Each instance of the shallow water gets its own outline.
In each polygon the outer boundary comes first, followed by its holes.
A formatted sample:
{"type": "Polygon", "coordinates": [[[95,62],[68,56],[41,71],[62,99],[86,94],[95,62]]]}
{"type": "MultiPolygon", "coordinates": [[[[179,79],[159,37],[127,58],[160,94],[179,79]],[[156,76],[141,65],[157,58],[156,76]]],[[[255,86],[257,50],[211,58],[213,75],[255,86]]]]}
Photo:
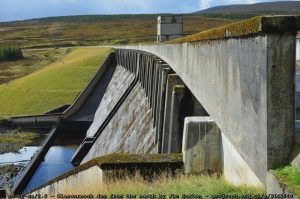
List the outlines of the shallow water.
{"type": "Polygon", "coordinates": [[[74,168],[70,161],[78,146],[79,145],[68,145],[66,146],[52,146],[49,150],[45,157],[43,162],[42,162],[25,189],[24,192],[27,192],[37,187],[58,176],[74,168]]]}
{"type": "Polygon", "coordinates": [[[9,164],[16,164],[22,162],[29,162],[33,156],[39,149],[41,147],[37,146],[26,146],[22,148],[17,152],[19,153],[11,153],[13,152],[2,154],[0,156],[0,166],[6,165],[9,164]]]}

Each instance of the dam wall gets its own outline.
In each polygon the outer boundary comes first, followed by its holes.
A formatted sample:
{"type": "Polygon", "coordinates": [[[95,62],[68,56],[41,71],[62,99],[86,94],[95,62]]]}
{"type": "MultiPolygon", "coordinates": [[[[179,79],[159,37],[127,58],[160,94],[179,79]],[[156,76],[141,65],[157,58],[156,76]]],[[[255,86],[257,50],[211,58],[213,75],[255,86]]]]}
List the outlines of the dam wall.
{"type": "Polygon", "coordinates": [[[172,43],[160,45],[145,45],[121,47],[118,49],[132,49],[150,53],[164,60],[181,79],[202,105],[221,130],[228,142],[222,143],[232,146],[223,146],[225,151],[231,147],[237,151],[236,156],[230,156],[231,162],[236,162],[233,166],[231,176],[228,180],[234,179],[234,173],[254,173],[261,183],[265,184],[267,170],[288,162],[287,158],[294,145],[295,101],[295,67],[296,33],[299,28],[299,18],[292,16],[281,16],[277,17],[259,17],[246,21],[233,24],[185,38],[176,40],[172,43]],[[237,164],[244,161],[247,165],[237,164]]]}
{"type": "Polygon", "coordinates": [[[132,154],[143,153],[147,153],[151,152],[151,148],[154,143],[155,135],[153,127],[153,119],[151,116],[151,112],[150,108],[145,92],[142,88],[140,84],[138,84],[129,95],[126,100],[115,115],[107,126],[102,132],[89,152],[84,159],[83,163],[96,157],[117,152],[129,153],[132,154]],[[145,145],[149,147],[144,148],[145,145]]]}
{"type": "Polygon", "coordinates": [[[93,122],[87,131],[86,136],[72,158],[72,163],[80,168],[96,158],[115,153],[147,154],[174,153],[183,153],[185,166],[186,173],[191,172],[195,167],[197,172],[210,171],[222,172],[226,180],[234,184],[258,186],[267,186],[267,175],[268,171],[281,165],[289,163],[289,156],[295,144],[295,73],[296,51],[296,33],[300,26],[299,17],[289,16],[275,16],[273,17],[258,17],[200,33],[189,37],[181,38],[166,44],[154,45],[123,46],[115,49],[115,69],[100,100],[94,111],[95,115],[93,122]]]}
{"type": "Polygon", "coordinates": [[[88,131],[85,139],[73,157],[72,162],[77,165],[82,164],[96,157],[114,153],[127,153],[136,154],[159,153],[181,153],[184,116],[207,115],[207,113],[202,106],[183,83],[179,76],[174,73],[169,66],[155,56],[143,52],[128,50],[116,50],[116,62],[117,66],[103,97],[96,112],[94,120],[88,131]],[[181,99],[177,98],[177,94],[172,94],[176,86],[182,86],[181,99]]]}
{"type": "Polygon", "coordinates": [[[120,66],[117,66],[112,78],[109,83],[107,90],[106,90],[104,95],[98,108],[95,114],[95,122],[93,122],[91,126],[87,132],[87,136],[92,137],[97,131],[108,115],[116,104],[120,99],[122,95],[125,91],[130,85],[134,79],[134,75],[124,68],[120,66]]]}

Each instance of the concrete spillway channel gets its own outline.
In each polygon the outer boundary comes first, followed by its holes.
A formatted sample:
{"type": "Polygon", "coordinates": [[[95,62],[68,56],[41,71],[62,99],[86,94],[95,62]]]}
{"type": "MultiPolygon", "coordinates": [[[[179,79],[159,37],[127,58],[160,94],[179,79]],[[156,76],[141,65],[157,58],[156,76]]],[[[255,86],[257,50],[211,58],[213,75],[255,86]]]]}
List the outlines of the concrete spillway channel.
{"type": "Polygon", "coordinates": [[[48,112],[43,115],[39,115],[18,117],[13,117],[6,120],[10,125],[16,127],[20,127],[36,129],[51,129],[47,138],[40,147],[39,151],[32,159],[19,179],[15,184],[12,190],[8,190],[8,194],[17,195],[21,194],[25,191],[27,192],[39,185],[44,183],[61,174],[67,171],[73,167],[70,160],[77,147],[83,140],[86,132],[93,120],[96,109],[103,96],[114,71],[116,66],[115,61],[115,55],[113,52],[98,70],[87,86],[76,99],[72,105],[66,105],[48,112]],[[54,168],[53,164],[58,163],[61,161],[59,165],[54,168]],[[66,157],[59,157],[59,153],[66,157]],[[51,159],[55,153],[55,160],[51,159]],[[44,179],[41,178],[41,171],[43,174],[44,179]],[[51,161],[51,165],[47,163],[51,161]],[[68,143],[64,141],[69,140],[68,143]],[[45,169],[49,169],[46,172],[45,169]]]}

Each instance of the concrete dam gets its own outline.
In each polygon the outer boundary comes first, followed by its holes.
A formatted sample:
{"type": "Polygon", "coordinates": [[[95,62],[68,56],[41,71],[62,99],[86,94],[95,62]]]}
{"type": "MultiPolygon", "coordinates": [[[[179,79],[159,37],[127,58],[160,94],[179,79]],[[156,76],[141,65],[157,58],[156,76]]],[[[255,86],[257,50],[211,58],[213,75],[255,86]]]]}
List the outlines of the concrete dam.
{"type": "Polygon", "coordinates": [[[295,145],[299,144],[299,134],[295,129],[295,82],[296,34],[300,26],[300,18],[292,16],[275,16],[271,17],[258,17],[162,44],[115,47],[115,51],[102,66],[86,88],[71,106],[61,112],[35,116],[10,118],[11,124],[17,126],[29,126],[34,127],[47,126],[52,128],[52,132],[41,153],[40,158],[36,158],[12,190],[15,195],[22,194],[56,135],[66,131],[68,136],[80,135],[81,142],[70,160],[76,167],[38,186],[26,191],[26,193],[57,194],[67,186],[78,187],[85,182],[94,183],[105,182],[105,177],[111,169],[116,167],[129,168],[136,166],[146,168],[163,168],[170,167],[174,169],[182,168],[186,174],[206,171],[222,173],[227,181],[238,185],[265,186],[271,193],[274,187],[270,179],[269,170],[291,162],[300,169],[300,154],[291,156],[295,145]],[[101,158],[111,154],[125,154],[123,159],[116,155],[114,161],[100,161],[101,158]]]}

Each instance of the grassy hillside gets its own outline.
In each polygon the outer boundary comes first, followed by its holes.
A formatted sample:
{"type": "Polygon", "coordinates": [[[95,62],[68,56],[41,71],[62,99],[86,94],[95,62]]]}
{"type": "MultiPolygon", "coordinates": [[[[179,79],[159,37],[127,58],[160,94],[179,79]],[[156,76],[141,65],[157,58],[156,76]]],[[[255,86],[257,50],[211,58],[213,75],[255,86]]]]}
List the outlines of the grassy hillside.
{"type": "MultiPolygon", "coordinates": [[[[55,17],[7,23],[0,23],[0,44],[7,44],[30,48],[34,47],[65,46],[90,45],[113,44],[121,44],[145,42],[151,42],[156,41],[156,33],[157,15],[114,15],[108,16],[97,15],[93,16],[81,16],[55,17]]],[[[203,30],[221,26],[232,22],[232,20],[224,19],[214,19],[197,16],[184,16],[184,34],[193,34],[203,30]]]]}
{"type": "Polygon", "coordinates": [[[300,14],[300,2],[298,1],[277,1],[273,2],[265,2],[249,4],[242,4],[224,5],[212,7],[207,9],[196,12],[197,14],[206,13],[219,13],[223,14],[244,13],[260,13],[281,14],[300,14]]]}
{"type": "Polygon", "coordinates": [[[23,59],[14,61],[0,61],[0,85],[8,82],[14,79],[16,79],[27,75],[48,65],[54,62],[59,60],[67,54],[69,53],[69,49],[46,49],[32,50],[26,49],[28,50],[22,50],[22,53],[24,57],[23,59]]]}
{"type": "Polygon", "coordinates": [[[44,68],[24,77],[17,79],[6,84],[0,85],[0,118],[18,115],[22,115],[41,114],[59,106],[72,103],[76,96],[81,92],[88,82],[93,76],[100,65],[111,51],[109,48],[83,48],[79,49],[74,49],[60,60],[53,63],[44,68]]]}
{"type": "Polygon", "coordinates": [[[279,1],[275,2],[268,2],[249,4],[224,5],[220,6],[213,7],[193,13],[196,14],[201,14],[202,16],[211,17],[215,17],[235,19],[243,19],[252,17],[260,15],[270,14],[285,15],[299,15],[300,13],[300,2],[298,1],[279,1]]]}

